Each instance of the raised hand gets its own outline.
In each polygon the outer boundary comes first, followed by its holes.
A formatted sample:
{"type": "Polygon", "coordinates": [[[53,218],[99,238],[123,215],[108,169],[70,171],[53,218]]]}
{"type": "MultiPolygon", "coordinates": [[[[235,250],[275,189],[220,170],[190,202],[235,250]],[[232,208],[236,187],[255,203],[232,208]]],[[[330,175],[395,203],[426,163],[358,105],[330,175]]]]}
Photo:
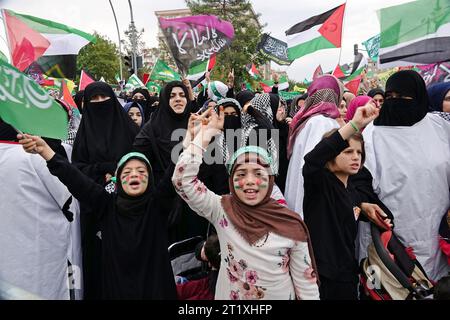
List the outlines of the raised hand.
{"type": "Polygon", "coordinates": [[[372,100],[370,100],[366,105],[357,109],[353,118],[352,121],[360,130],[376,118],[378,117],[379,113],[379,109],[376,105],[376,103],[372,100]]]}
{"type": "Polygon", "coordinates": [[[36,153],[42,156],[45,160],[49,160],[53,157],[55,153],[42,138],[38,136],[34,136],[27,134],[18,134],[17,137],[20,143],[23,147],[26,152],[36,154],[36,153]]]}

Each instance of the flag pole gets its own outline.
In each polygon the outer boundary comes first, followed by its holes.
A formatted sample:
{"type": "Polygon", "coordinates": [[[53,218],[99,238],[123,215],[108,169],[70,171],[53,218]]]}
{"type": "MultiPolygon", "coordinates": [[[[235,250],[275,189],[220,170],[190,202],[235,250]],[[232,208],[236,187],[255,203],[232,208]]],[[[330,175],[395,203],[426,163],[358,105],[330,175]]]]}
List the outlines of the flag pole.
{"type": "Polygon", "coordinates": [[[342,24],[341,37],[341,45],[339,55],[338,65],[340,65],[342,50],[343,45],[342,44],[344,27],[345,23],[345,18],[347,10],[347,0],[346,0],[344,4],[345,6],[342,24]]]}

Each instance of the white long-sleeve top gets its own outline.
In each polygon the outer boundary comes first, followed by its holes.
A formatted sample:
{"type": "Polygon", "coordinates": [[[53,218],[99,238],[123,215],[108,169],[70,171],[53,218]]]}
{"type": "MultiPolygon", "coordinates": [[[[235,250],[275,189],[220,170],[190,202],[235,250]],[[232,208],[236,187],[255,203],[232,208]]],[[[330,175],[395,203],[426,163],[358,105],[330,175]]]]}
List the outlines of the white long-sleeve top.
{"type": "Polygon", "coordinates": [[[188,147],[180,156],[172,178],[173,183],[178,193],[195,212],[209,220],[216,228],[220,242],[221,254],[221,265],[217,282],[215,299],[225,300],[252,299],[319,299],[319,293],[316,279],[313,275],[313,271],[307,243],[295,241],[273,233],[251,245],[240,235],[230,220],[221,203],[221,196],[217,195],[206,188],[202,182],[198,180],[197,176],[202,159],[201,149],[188,147]]]}

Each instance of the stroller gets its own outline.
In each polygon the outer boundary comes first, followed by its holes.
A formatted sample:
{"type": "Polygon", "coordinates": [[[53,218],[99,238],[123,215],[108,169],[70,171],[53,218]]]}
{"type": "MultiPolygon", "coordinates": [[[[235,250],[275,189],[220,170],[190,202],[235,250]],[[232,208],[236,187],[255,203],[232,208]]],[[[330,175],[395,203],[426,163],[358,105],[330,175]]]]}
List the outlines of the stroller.
{"type": "Polygon", "coordinates": [[[371,224],[372,243],[368,246],[368,257],[362,260],[360,266],[361,270],[360,283],[363,292],[369,299],[376,300],[413,300],[432,299],[433,295],[433,285],[420,264],[391,230],[382,232],[373,224],[371,224]]]}
{"type": "Polygon", "coordinates": [[[168,250],[174,275],[177,280],[181,278],[185,278],[191,275],[198,273],[203,270],[202,262],[197,259],[195,255],[195,249],[204,239],[200,236],[196,236],[194,237],[177,242],[169,246],[168,250]]]}

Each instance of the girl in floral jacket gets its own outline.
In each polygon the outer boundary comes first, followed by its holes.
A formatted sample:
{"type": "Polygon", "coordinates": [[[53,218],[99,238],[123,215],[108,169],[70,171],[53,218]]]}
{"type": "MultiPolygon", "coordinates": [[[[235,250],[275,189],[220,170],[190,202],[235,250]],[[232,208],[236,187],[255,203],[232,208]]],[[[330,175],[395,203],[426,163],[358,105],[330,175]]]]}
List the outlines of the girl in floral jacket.
{"type": "Polygon", "coordinates": [[[216,228],[221,248],[221,264],[216,289],[215,299],[318,299],[319,295],[314,258],[310,244],[308,230],[298,214],[282,206],[269,197],[275,181],[271,168],[272,160],[264,149],[254,146],[248,146],[237,150],[228,164],[230,195],[217,195],[206,188],[197,177],[199,167],[202,162],[204,151],[212,137],[219,133],[223,125],[223,108],[219,115],[210,111],[201,116],[200,124],[195,125],[192,117],[189,125],[191,133],[187,134],[184,142],[185,150],[179,158],[172,180],[177,192],[193,210],[210,221],[216,228]]]}

